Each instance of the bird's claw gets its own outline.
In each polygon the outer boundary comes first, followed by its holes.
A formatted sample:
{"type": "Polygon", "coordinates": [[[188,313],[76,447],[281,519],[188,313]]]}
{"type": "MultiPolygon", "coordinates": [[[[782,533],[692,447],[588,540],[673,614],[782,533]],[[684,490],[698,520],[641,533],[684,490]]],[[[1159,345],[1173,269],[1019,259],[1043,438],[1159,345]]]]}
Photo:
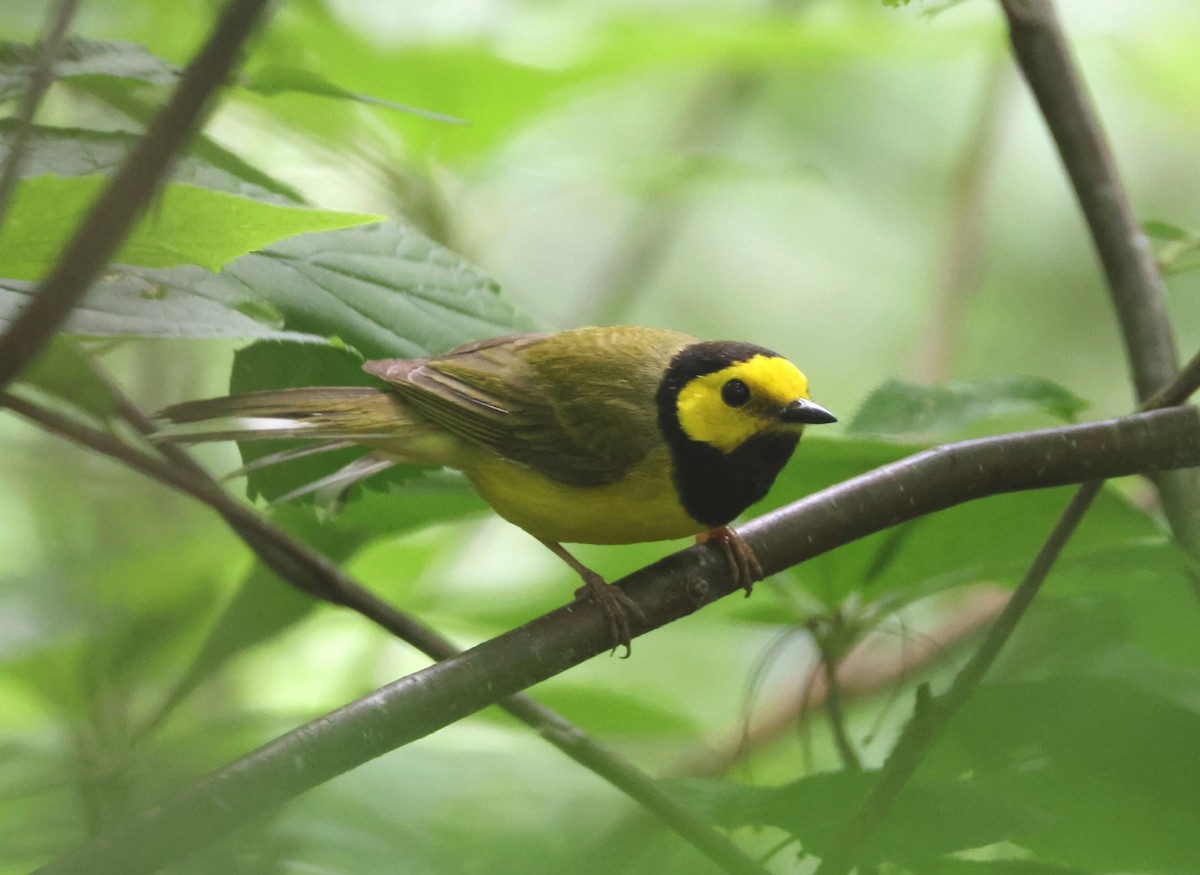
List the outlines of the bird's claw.
{"type": "Polygon", "coordinates": [[[697,543],[705,543],[714,541],[719,545],[729,564],[731,573],[736,583],[745,591],[746,597],[751,595],[754,583],[764,579],[765,575],[760,563],[752,549],[741,536],[727,526],[721,526],[696,536],[697,543]]]}
{"type": "Polygon", "coordinates": [[[620,587],[608,583],[599,575],[590,571],[586,574],[582,575],[585,585],[577,590],[575,594],[577,599],[590,598],[600,607],[606,617],[613,646],[610,656],[623,646],[625,651],[621,658],[628,658],[631,653],[631,632],[629,620],[631,614],[645,624],[646,620],[644,612],[620,587]]]}

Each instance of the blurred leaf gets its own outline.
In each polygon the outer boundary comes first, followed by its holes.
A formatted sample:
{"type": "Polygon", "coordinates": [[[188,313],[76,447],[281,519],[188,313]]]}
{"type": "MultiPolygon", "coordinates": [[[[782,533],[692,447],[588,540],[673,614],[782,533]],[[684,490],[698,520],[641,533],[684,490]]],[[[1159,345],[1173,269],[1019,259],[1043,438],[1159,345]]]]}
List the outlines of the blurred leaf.
{"type": "Polygon", "coordinates": [[[57,337],[47,344],[32,365],[21,374],[21,381],[35,386],[40,390],[67,402],[75,407],[100,419],[107,419],[116,412],[116,402],[109,390],[94,374],[89,355],[72,339],[57,337]]]}
{"type": "MultiPolygon", "coordinates": [[[[192,158],[199,159],[260,190],[274,193],[283,203],[302,204],[307,199],[295,188],[264,172],[201,131],[193,136],[189,153],[176,159],[185,163],[192,158]]],[[[95,78],[73,83],[78,89],[85,92],[123,116],[143,126],[148,125],[158,109],[158,105],[127,88],[120,81],[95,78]]],[[[240,191],[248,196],[256,196],[248,192],[240,191]]]]}
{"type": "MultiPolygon", "coordinates": [[[[53,77],[58,80],[68,80],[81,77],[109,77],[159,85],[172,84],[177,80],[180,69],[155,56],[142,46],[124,42],[100,41],[76,38],[66,40],[59,58],[53,68],[53,77]]],[[[23,92],[27,86],[36,51],[33,46],[4,41],[0,46],[0,100],[7,100],[23,92]]]]}
{"type": "Polygon", "coordinates": [[[242,85],[261,94],[270,95],[288,92],[296,92],[364,103],[447,123],[462,124],[463,120],[428,110],[418,108],[347,90],[338,86],[309,70],[290,66],[272,65],[260,68],[242,79],[242,85]]]}
{"type": "Polygon", "coordinates": [[[1167,274],[1178,274],[1200,268],[1200,234],[1160,221],[1147,221],[1142,223],[1143,231],[1149,236],[1155,251],[1155,256],[1161,270],[1167,274]]]}
{"type": "MultiPolygon", "coordinates": [[[[288,505],[277,508],[272,520],[292,537],[340,565],[370,541],[479,511],[484,504],[461,479],[434,481],[426,477],[410,495],[373,493],[329,520],[319,520],[311,507],[288,505]]],[[[282,579],[260,562],[256,565],[218,617],[193,660],[160,706],[164,713],[170,711],[231,658],[270,639],[306,618],[325,602],[282,579]]],[[[393,563],[389,569],[387,591],[393,596],[417,580],[418,570],[393,563]]]]}
{"type": "Polygon", "coordinates": [[[1086,870],[1058,864],[1027,859],[981,861],[947,858],[933,864],[926,872],[930,875],[1092,875],[1098,870],[1086,870]]]}
{"type": "MultiPolygon", "coordinates": [[[[895,862],[924,865],[943,855],[1021,837],[1042,824],[1034,806],[1022,808],[991,796],[973,780],[913,781],[903,790],[890,815],[863,848],[863,862],[895,862]]],[[[756,787],[693,779],[668,783],[670,787],[682,791],[683,798],[709,811],[719,824],[728,827],[773,825],[796,836],[805,852],[821,857],[830,853],[845,823],[857,808],[876,779],[877,772],[840,772],[813,775],[779,787],[756,787]]]]}
{"type": "MultiPolygon", "coordinates": [[[[164,186],[150,213],[140,220],[113,259],[118,262],[146,267],[166,267],[189,264],[216,270],[231,260],[286,237],[317,231],[340,229],[382,220],[378,216],[269,204],[187,184],[172,183],[164,186]]],[[[0,276],[16,279],[40,279],[55,263],[62,249],[107,183],[107,178],[98,174],[80,177],[43,176],[24,180],[18,184],[0,235],[0,276]]]]}
{"type": "MultiPolygon", "coordinates": [[[[416,107],[465,120],[468,124],[449,127],[406,114],[382,113],[378,117],[401,132],[408,150],[416,155],[435,154],[441,161],[471,159],[508,140],[516,126],[541,113],[581,78],[576,71],[516,61],[483,41],[423,43],[409,42],[393,47],[367,40],[323,4],[309,4],[300,14],[280,18],[264,36],[259,52],[265,66],[299,67],[349,93],[371,95],[374,101],[416,107]]],[[[263,108],[293,128],[334,146],[345,142],[348,125],[357,126],[358,116],[347,111],[358,108],[349,102],[314,113],[312,97],[295,93],[272,97],[263,108]]]]}
{"type": "Polygon", "coordinates": [[[847,430],[848,434],[857,436],[898,435],[930,438],[954,432],[979,421],[1012,414],[1043,413],[1070,423],[1087,403],[1066,389],[1048,380],[1035,377],[996,377],[967,382],[953,382],[945,386],[929,387],[890,381],[873,391],[855,415],[847,430]]]}
{"type": "Polygon", "coordinates": [[[601,735],[621,734],[647,736],[675,735],[696,733],[699,728],[689,716],[627,693],[589,686],[585,687],[558,682],[538,687],[537,695],[538,701],[559,712],[578,725],[587,727],[589,732],[601,735]]]}
{"type": "Polygon", "coordinates": [[[971,698],[922,765],[922,775],[948,777],[970,773],[972,782],[997,801],[1046,814],[1046,825],[1023,836],[1020,844],[1051,860],[1104,872],[1121,871],[1181,873],[1193,872],[1196,858],[1192,827],[1200,818],[1200,758],[1192,755],[1200,733],[1200,713],[1126,682],[1092,677],[1070,677],[1040,682],[984,685],[971,698]]]}
{"type": "MultiPolygon", "coordinates": [[[[32,178],[52,174],[62,177],[88,176],[94,174],[110,175],[118,169],[139,138],[136,134],[120,131],[102,131],[33,125],[31,131],[26,153],[20,169],[20,178],[32,178]]],[[[277,191],[247,179],[244,173],[236,173],[194,155],[186,154],[177,158],[168,177],[170,181],[228,193],[268,203],[295,204],[294,199],[281,196],[277,191]]],[[[21,124],[14,119],[1,119],[0,124],[0,162],[6,160],[21,124]]]]}
{"type": "MultiPolygon", "coordinates": [[[[1193,571],[1188,557],[1174,541],[1166,539],[1133,542],[1100,549],[1062,564],[1055,572],[1047,591],[1048,596],[1077,600],[1097,615],[1104,611],[1119,621],[1120,629],[1108,629],[1106,639],[1100,643],[1102,650],[1101,659],[1116,659],[1128,665],[1130,673],[1121,675],[1132,681],[1145,667],[1131,663],[1130,654],[1121,652],[1118,648],[1129,645],[1166,667],[1183,670],[1200,685],[1200,648],[1196,645],[1200,632],[1200,617],[1195,613],[1196,596],[1191,583],[1193,571]]],[[[1090,628],[1099,624],[1094,615],[1086,620],[1090,628]]],[[[1080,637],[1086,629],[1080,628],[1076,637],[1080,637]]]]}
{"type": "Polygon", "coordinates": [[[1188,241],[1194,239],[1193,234],[1179,227],[1169,223],[1153,220],[1142,221],[1142,229],[1148,236],[1157,241],[1172,242],[1188,241]]]}
{"type": "Polygon", "coordinates": [[[0,872],[23,872],[40,865],[77,839],[81,827],[79,806],[70,786],[63,781],[61,757],[50,749],[45,740],[31,738],[0,742],[0,872]]]}

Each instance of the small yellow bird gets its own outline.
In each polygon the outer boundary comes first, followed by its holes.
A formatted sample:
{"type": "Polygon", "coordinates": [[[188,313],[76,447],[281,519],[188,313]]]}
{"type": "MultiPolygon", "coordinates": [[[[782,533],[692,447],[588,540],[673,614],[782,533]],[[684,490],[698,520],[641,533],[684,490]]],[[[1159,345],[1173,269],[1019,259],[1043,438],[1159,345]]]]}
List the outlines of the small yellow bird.
{"type": "MultiPolygon", "coordinates": [[[[457,468],[496,512],[540,540],[582,577],[587,593],[605,610],[615,642],[629,648],[628,612],[640,613],[624,593],[578,562],[560,543],[622,544],[695,536],[718,539],[746,590],[763,575],[751,551],[726,525],[765,494],[795,448],[805,425],[836,422],[834,415],[809,399],[807,379],[793,364],[772,351],[747,343],[699,340],[673,331],[633,327],[594,327],[484,340],[431,358],[368,360],[363,369],[387,383],[387,388],[321,387],[269,391],[183,403],[164,410],[162,416],[174,423],[161,437],[182,441],[316,438],[330,447],[356,443],[372,452],[331,477],[295,493],[351,483],[397,463],[457,468]]],[[[279,462],[299,454],[284,452],[271,458],[279,462]]]]}

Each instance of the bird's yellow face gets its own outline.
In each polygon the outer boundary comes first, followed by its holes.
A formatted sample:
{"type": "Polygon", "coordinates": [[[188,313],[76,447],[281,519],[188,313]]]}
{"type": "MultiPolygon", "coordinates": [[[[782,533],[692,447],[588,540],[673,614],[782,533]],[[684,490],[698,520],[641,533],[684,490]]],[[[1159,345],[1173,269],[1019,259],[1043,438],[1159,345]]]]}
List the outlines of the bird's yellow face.
{"type": "Polygon", "coordinates": [[[797,434],[803,429],[803,420],[797,420],[786,413],[797,401],[809,399],[807,378],[792,363],[781,357],[759,354],[716,371],[693,378],[681,388],[677,401],[677,414],[680,427],[690,439],[707,444],[725,453],[733,452],[751,438],[764,433],[782,431],[797,434]]]}

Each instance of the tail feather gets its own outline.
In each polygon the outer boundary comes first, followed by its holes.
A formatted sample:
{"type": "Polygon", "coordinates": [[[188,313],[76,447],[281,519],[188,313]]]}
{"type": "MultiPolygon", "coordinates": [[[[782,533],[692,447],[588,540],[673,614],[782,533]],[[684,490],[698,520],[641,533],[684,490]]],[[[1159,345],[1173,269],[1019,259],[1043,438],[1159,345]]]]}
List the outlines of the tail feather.
{"type": "Polygon", "coordinates": [[[461,446],[458,439],[408,406],[399,396],[389,391],[363,387],[320,387],[267,391],[187,402],[168,407],[158,415],[168,423],[152,438],[186,443],[223,440],[312,439],[316,444],[276,452],[252,461],[229,477],[358,443],[373,451],[333,473],[277,499],[280,503],[314,492],[318,499],[339,503],[350,486],[397,463],[437,467],[461,467],[461,446]]]}
{"type": "Polygon", "coordinates": [[[331,474],[306,484],[275,499],[271,504],[283,504],[309,494],[315,494],[318,506],[337,510],[344,501],[346,494],[355,483],[368,478],[395,465],[395,461],[379,457],[373,454],[368,454],[349,463],[331,474]]]}
{"type": "Polygon", "coordinates": [[[348,448],[354,445],[354,441],[344,440],[325,442],[307,446],[291,448],[259,457],[237,469],[225,474],[222,479],[227,480],[243,476],[261,469],[296,460],[320,454],[348,448]]]}
{"type": "Polygon", "coordinates": [[[155,438],[180,442],[300,438],[331,440],[384,440],[395,437],[413,418],[409,408],[394,394],[376,389],[361,387],[319,387],[276,390],[185,402],[164,409],[159,415],[171,424],[159,431],[155,438]]]}

